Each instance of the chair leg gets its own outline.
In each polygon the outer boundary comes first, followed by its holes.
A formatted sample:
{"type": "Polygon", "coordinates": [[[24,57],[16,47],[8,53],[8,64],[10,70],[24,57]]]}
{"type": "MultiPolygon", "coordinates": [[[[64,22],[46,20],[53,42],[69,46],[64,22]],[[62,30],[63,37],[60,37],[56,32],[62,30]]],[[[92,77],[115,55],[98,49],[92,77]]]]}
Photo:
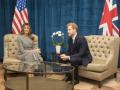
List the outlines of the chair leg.
{"type": "Polygon", "coordinates": [[[118,73],[114,73],[114,78],[116,78],[117,74],[118,73]]]}
{"type": "Polygon", "coordinates": [[[98,83],[98,87],[101,88],[102,86],[102,81],[99,81],[98,83]]]}

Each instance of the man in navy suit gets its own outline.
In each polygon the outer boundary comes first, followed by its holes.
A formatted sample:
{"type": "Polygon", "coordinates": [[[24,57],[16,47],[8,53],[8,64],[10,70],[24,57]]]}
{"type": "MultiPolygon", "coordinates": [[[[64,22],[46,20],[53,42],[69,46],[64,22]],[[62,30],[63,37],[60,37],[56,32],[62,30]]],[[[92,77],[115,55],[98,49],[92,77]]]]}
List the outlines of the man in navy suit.
{"type": "MultiPolygon", "coordinates": [[[[74,84],[78,84],[79,82],[78,66],[83,65],[85,66],[92,61],[92,57],[89,50],[87,42],[85,38],[86,37],[78,36],[77,32],[78,28],[78,26],[73,22],[71,22],[67,24],[68,36],[69,36],[68,45],[68,50],[66,54],[61,54],[60,56],[63,61],[68,62],[68,60],[71,64],[71,65],[75,67],[74,74],[74,84]]],[[[71,80],[71,76],[72,75],[68,74],[67,75],[66,81],[67,81],[71,80]]]]}

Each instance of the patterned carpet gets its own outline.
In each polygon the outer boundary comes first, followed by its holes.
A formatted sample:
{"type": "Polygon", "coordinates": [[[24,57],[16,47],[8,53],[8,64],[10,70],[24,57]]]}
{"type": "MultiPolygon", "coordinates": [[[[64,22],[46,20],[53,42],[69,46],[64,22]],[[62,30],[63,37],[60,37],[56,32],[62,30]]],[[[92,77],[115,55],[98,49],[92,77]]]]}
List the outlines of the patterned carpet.
{"type": "MultiPolygon", "coordinates": [[[[120,90],[120,71],[119,69],[116,77],[115,79],[112,75],[110,78],[109,78],[103,81],[102,87],[100,88],[98,88],[98,86],[96,82],[92,80],[82,79],[81,80],[79,84],[75,85],[74,89],[77,90],[120,90]]],[[[50,76],[48,76],[49,78],[60,79],[60,80],[64,78],[64,76],[54,75],[50,76]]]]}
{"type": "Polygon", "coordinates": [[[79,84],[75,86],[75,90],[120,90],[120,82],[116,81],[116,79],[112,77],[104,81],[103,82],[102,88],[98,88],[98,86],[96,82],[92,81],[82,80],[79,84]]]}
{"type": "MultiPolygon", "coordinates": [[[[120,90],[120,71],[119,69],[116,77],[115,79],[113,76],[103,81],[102,88],[98,88],[98,86],[96,82],[92,80],[82,79],[81,79],[79,84],[75,85],[74,90],[120,90]]],[[[49,75],[46,77],[50,78],[62,80],[64,77],[65,76],[60,75],[56,75],[52,74],[54,75],[49,75]]],[[[2,80],[4,79],[0,79],[0,90],[5,90],[4,86],[3,88],[4,84],[4,80],[2,80]]],[[[1,75],[0,73],[1,78],[3,78],[4,74],[3,76],[3,71],[0,72],[1,73],[1,75]]]]}

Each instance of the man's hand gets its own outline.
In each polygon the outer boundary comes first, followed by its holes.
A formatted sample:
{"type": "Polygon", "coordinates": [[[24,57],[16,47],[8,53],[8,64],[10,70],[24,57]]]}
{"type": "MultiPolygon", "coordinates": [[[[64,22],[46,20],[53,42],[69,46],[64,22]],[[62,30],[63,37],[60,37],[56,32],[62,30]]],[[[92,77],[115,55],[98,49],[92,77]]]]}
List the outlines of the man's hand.
{"type": "Polygon", "coordinates": [[[66,61],[70,59],[70,56],[64,55],[66,54],[61,54],[60,56],[63,61],[66,61]]]}

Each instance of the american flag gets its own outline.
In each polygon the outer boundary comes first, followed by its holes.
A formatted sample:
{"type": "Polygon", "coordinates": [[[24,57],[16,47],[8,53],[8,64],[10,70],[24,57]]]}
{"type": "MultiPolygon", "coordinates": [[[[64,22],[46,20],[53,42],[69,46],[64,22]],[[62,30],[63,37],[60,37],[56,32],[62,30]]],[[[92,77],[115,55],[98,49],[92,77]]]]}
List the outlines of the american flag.
{"type": "Polygon", "coordinates": [[[21,33],[22,26],[24,23],[28,23],[28,12],[26,6],[26,0],[17,0],[17,3],[16,3],[14,15],[12,23],[12,32],[15,34],[19,34],[20,31],[21,33]]]}
{"type": "Polygon", "coordinates": [[[99,27],[99,29],[103,28],[103,35],[110,36],[118,36],[119,38],[119,28],[118,28],[116,23],[118,22],[118,14],[116,0],[106,0],[105,2],[104,9],[102,15],[101,21],[99,27]]]}

